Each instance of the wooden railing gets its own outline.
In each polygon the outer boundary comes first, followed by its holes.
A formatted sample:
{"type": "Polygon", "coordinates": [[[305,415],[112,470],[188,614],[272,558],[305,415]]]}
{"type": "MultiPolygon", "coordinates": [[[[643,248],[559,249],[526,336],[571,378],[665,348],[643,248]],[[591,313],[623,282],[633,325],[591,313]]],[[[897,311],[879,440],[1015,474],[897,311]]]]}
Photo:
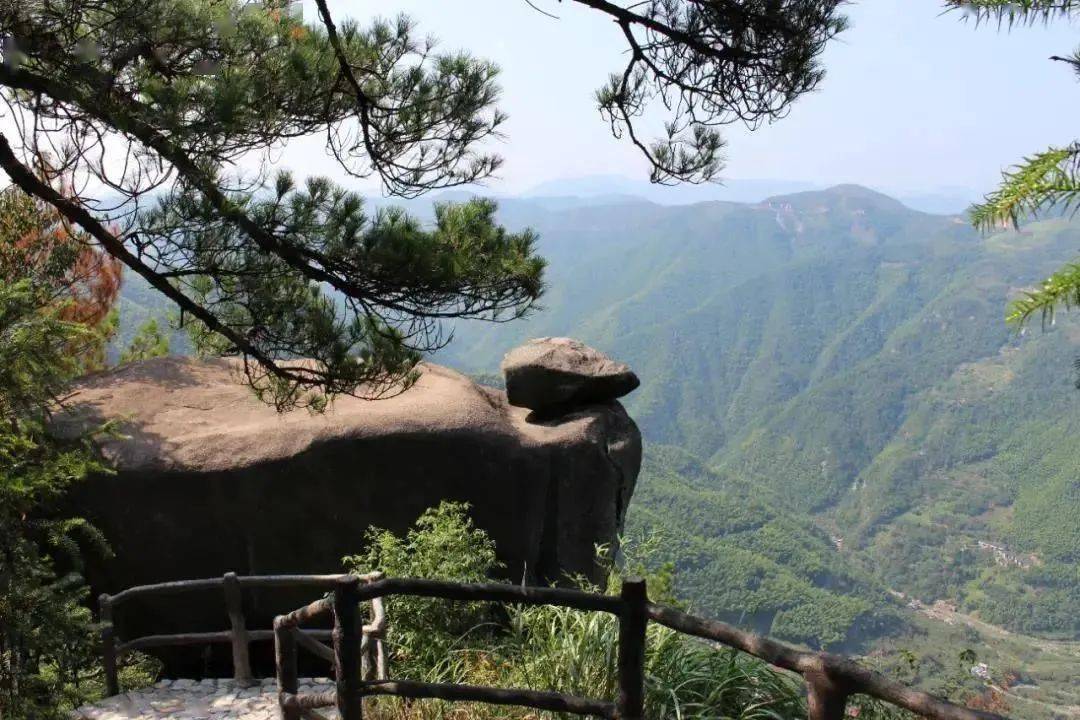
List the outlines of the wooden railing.
{"type": "MultiPolygon", "coordinates": [[[[99,598],[103,663],[107,695],[119,693],[118,659],[127,653],[161,647],[231,643],[234,679],[246,684],[253,679],[249,649],[251,642],[274,640],[273,629],[248,629],[243,604],[243,589],[293,589],[331,592],[342,578],[357,576],[333,575],[285,575],[241,576],[229,571],[221,577],[160,583],[129,588],[114,595],[102,594],[99,598]],[[199,632],[143,636],[121,641],[116,634],[114,618],[118,606],[133,599],[166,596],[219,589],[223,592],[225,609],[230,622],[230,630],[217,632],[199,632]]],[[[382,600],[373,600],[373,622],[363,628],[362,645],[367,664],[376,677],[386,677],[386,653],[383,640],[386,618],[382,600]]],[[[325,658],[330,651],[321,641],[331,639],[331,630],[307,630],[296,641],[325,658]]],[[[373,581],[383,578],[380,572],[358,577],[359,581],[373,581]]]]}
{"type": "Polygon", "coordinates": [[[647,601],[645,581],[635,579],[625,580],[618,597],[565,589],[521,587],[503,584],[466,584],[417,579],[385,579],[367,583],[349,577],[339,581],[333,597],[276,619],[279,698],[283,719],[294,720],[321,707],[337,706],[343,720],[362,720],[361,698],[371,694],[523,706],[546,711],[594,716],[611,720],[642,720],[644,713],[644,665],[647,622],[656,622],[677,631],[741,650],[774,666],[799,673],[807,683],[809,720],[843,720],[851,695],[866,694],[908,710],[928,720],[1005,720],[1002,716],[961,707],[897,683],[846,658],[825,653],[809,652],[714,621],[702,619],[647,601]],[[396,680],[361,680],[355,655],[357,626],[354,610],[360,602],[395,595],[404,595],[460,601],[488,601],[508,604],[551,605],[610,613],[619,619],[617,672],[618,690],[616,701],[577,697],[556,692],[396,680]],[[296,650],[286,631],[327,612],[334,615],[334,658],[336,689],[328,693],[299,695],[295,685],[296,650]]]}
{"type": "MultiPolygon", "coordinates": [[[[852,695],[868,695],[909,711],[926,720],[1008,720],[1000,715],[962,707],[900,684],[849,659],[826,653],[807,651],[712,620],[703,619],[648,601],[645,582],[636,578],[624,581],[618,597],[569,589],[527,587],[493,583],[463,583],[371,576],[323,576],[303,578],[322,591],[333,589],[333,594],[275,619],[273,633],[280,707],[283,720],[320,717],[316,709],[336,706],[343,720],[362,720],[362,697],[380,695],[522,706],[552,712],[591,716],[612,720],[643,720],[644,712],[646,629],[650,620],[682,633],[740,650],[776,667],[800,674],[806,682],[809,720],[843,720],[852,695]],[[585,611],[607,612],[619,620],[616,700],[577,697],[559,692],[387,679],[385,653],[380,648],[387,618],[380,599],[395,595],[512,604],[560,606],[585,611]],[[298,687],[297,655],[300,646],[333,663],[336,688],[330,692],[300,694],[298,687]],[[331,648],[300,627],[317,618],[332,617],[331,648]],[[366,626],[358,616],[361,602],[373,602],[373,622],[366,626]]],[[[235,578],[238,585],[272,586],[268,578],[235,578]]],[[[202,589],[222,585],[222,580],[189,581],[202,589]]],[[[198,634],[202,641],[230,638],[231,633],[198,634]]],[[[186,583],[168,583],[150,588],[193,588],[186,583]]],[[[147,588],[134,588],[111,598],[112,603],[134,591],[145,592],[147,588]]],[[[105,610],[103,605],[104,634],[112,634],[105,610]]],[[[155,636],[163,645],[165,639],[189,636],[155,636]]],[[[133,650],[135,640],[118,647],[133,650]]],[[[106,642],[106,669],[110,662],[106,642]]]]}

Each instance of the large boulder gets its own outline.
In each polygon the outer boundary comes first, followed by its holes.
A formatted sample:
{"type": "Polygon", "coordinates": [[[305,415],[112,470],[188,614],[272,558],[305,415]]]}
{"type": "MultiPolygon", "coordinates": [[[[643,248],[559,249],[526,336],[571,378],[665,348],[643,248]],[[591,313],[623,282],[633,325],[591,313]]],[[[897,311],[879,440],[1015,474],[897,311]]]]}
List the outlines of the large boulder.
{"type": "Polygon", "coordinates": [[[638,387],[640,382],[636,375],[626,364],[617,362],[600,352],[573,339],[546,337],[532,340],[506,354],[501,365],[505,380],[508,400],[511,405],[532,409],[542,414],[556,413],[568,407],[584,404],[612,401],[629,393],[638,387]]]}
{"type": "MultiPolygon", "coordinates": [[[[103,440],[102,451],[116,466],[115,474],[93,477],[73,495],[79,510],[93,519],[111,543],[116,557],[91,571],[95,590],[112,592],[137,584],[224,574],[322,573],[340,571],[340,557],[360,551],[368,526],[404,532],[424,510],[446,499],[470,502],[474,521],[493,537],[509,578],[539,582],[556,581],[571,573],[599,578],[593,555],[596,544],[616,542],[639,469],[642,447],[637,427],[617,401],[582,405],[541,420],[509,404],[503,392],[481,386],[453,370],[425,363],[415,388],[380,402],[339,397],[325,414],[279,413],[259,401],[238,379],[238,367],[230,361],[163,358],[129,365],[88,378],[78,385],[55,429],[59,434],[75,434],[108,419],[119,419],[123,436],[103,440]]],[[[207,630],[224,622],[220,597],[203,608],[188,604],[150,607],[124,631],[207,630]]],[[[255,598],[251,627],[269,627],[272,615],[304,597],[276,602],[255,598]]]]}

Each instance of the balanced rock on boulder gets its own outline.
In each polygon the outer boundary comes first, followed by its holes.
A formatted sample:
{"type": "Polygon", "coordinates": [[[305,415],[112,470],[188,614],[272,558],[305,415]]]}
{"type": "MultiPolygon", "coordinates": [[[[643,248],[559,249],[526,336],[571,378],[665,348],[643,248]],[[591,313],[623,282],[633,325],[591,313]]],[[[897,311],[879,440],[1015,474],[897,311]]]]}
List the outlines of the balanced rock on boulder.
{"type": "MultiPolygon", "coordinates": [[[[55,434],[77,438],[114,419],[118,432],[100,438],[100,451],[115,469],[80,482],[69,496],[73,510],[91,519],[109,540],[115,557],[92,559],[86,574],[94,591],[113,593],[136,584],[220,576],[229,570],[244,575],[334,572],[342,556],[364,550],[366,529],[377,526],[403,535],[424,511],[446,499],[470,504],[470,518],[493,539],[507,579],[543,584],[581,575],[603,583],[605,571],[596,561],[596,545],[616,547],[641,463],[641,438],[637,426],[618,402],[604,402],[544,416],[509,404],[505,395],[448,368],[424,362],[417,384],[400,395],[373,402],[341,395],[320,415],[299,411],[283,414],[259,400],[244,383],[240,361],[158,357],[82,378],[52,424],[55,434]]],[[[217,627],[223,612],[221,596],[211,593],[132,603],[118,618],[123,638],[217,627]]],[[[247,618],[252,628],[269,629],[275,616],[311,601],[310,591],[267,590],[245,596],[247,618]]],[[[204,672],[203,648],[179,648],[161,656],[176,674],[204,672]]],[[[228,644],[215,647],[214,667],[228,668],[228,644]]]]}
{"type": "Polygon", "coordinates": [[[500,366],[504,375],[508,402],[512,405],[542,412],[558,411],[576,406],[608,402],[628,394],[639,386],[640,382],[635,373],[625,364],[617,362],[597,350],[570,338],[558,338],[547,337],[532,340],[506,354],[500,366]]]}

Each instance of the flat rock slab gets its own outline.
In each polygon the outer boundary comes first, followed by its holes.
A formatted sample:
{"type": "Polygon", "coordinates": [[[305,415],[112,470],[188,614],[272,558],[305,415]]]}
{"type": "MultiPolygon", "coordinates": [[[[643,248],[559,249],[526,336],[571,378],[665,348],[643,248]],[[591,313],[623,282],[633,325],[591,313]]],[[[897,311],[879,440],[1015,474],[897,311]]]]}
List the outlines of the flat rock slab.
{"type": "MultiPolygon", "coordinates": [[[[239,686],[233,680],[225,679],[187,680],[162,680],[153,686],[112,697],[77,709],[72,716],[73,720],[157,720],[163,718],[178,720],[275,720],[280,717],[277,699],[277,687],[274,679],[261,680],[250,686],[239,686]]],[[[301,694],[331,691],[334,686],[330,678],[300,679],[299,690],[301,694]]],[[[320,714],[329,719],[339,717],[335,708],[319,709],[320,714]]]]}

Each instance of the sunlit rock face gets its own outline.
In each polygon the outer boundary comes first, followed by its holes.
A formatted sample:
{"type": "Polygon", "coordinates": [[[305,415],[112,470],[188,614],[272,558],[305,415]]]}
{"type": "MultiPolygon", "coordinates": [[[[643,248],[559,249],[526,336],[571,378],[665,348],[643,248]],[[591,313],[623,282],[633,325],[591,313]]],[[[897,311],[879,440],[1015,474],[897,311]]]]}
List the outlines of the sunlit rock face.
{"type": "MultiPolygon", "coordinates": [[[[506,395],[445,367],[425,363],[417,385],[396,397],[375,402],[341,396],[324,415],[298,411],[282,414],[262,403],[237,379],[237,366],[229,361],[163,358],[130,365],[83,380],[56,425],[58,434],[74,434],[108,418],[120,419],[123,436],[104,440],[101,450],[116,466],[116,474],[92,478],[81,486],[72,501],[99,525],[116,554],[90,573],[96,590],[113,592],[135,584],[213,576],[232,570],[242,574],[323,573],[340,571],[340,557],[360,551],[366,529],[374,525],[403,533],[424,510],[446,499],[469,502],[475,522],[494,538],[508,577],[544,583],[579,573],[597,579],[595,545],[615,543],[640,467],[641,445],[639,430],[616,400],[564,404],[558,414],[540,414],[508,404],[506,395]]],[[[251,627],[269,627],[271,616],[289,602],[312,599],[248,597],[251,627]]],[[[160,611],[147,607],[158,633],[168,615],[192,613],[191,598],[180,598],[160,611]]],[[[220,597],[197,612],[220,626],[224,617],[220,597]]],[[[209,629],[196,617],[174,624],[189,631],[209,629]]]]}

